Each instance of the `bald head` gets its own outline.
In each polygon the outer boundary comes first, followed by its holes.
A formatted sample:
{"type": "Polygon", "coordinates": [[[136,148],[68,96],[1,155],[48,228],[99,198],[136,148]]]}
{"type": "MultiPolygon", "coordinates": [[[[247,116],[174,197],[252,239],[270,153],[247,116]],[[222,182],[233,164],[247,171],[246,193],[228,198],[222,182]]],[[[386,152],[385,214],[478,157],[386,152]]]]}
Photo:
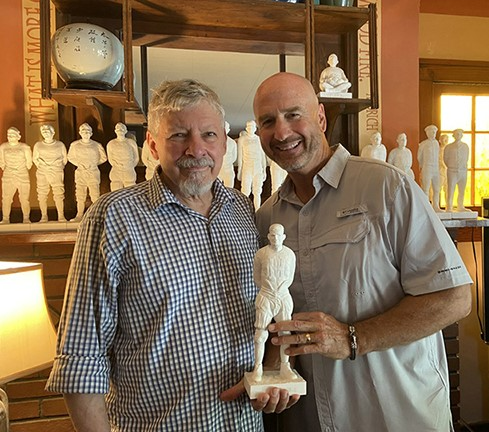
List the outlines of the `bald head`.
{"type": "Polygon", "coordinates": [[[280,99],[284,96],[293,97],[298,96],[308,104],[318,105],[318,100],[312,85],[306,78],[296,74],[285,72],[280,72],[269,77],[260,84],[255,95],[253,106],[255,115],[258,121],[257,110],[265,101],[266,98],[280,99]]]}
{"type": "Polygon", "coordinates": [[[273,75],[265,80],[258,88],[254,100],[253,108],[258,127],[258,132],[263,149],[269,158],[290,173],[310,175],[324,165],[329,153],[329,147],[324,134],[326,127],[326,118],[323,105],[319,103],[312,84],[302,76],[290,73],[282,72],[273,75]]]}

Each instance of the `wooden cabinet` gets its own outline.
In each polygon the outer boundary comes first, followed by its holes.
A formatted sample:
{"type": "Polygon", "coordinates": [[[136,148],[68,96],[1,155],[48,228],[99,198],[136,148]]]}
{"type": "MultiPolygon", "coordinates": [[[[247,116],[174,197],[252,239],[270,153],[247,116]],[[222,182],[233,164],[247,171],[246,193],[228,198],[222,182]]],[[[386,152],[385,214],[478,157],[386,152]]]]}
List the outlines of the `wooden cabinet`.
{"type": "Polygon", "coordinates": [[[331,138],[338,115],[354,114],[370,106],[378,108],[376,36],[376,7],[373,3],[367,8],[314,5],[312,0],[302,4],[284,3],[271,0],[156,0],[149,2],[141,0],[40,0],[41,12],[42,77],[44,97],[56,99],[61,105],[91,110],[102,124],[115,116],[124,121],[124,110],[136,110],[140,108],[134,96],[133,77],[132,47],[161,47],[270,54],[283,56],[304,54],[306,75],[318,90],[318,77],[325,64],[325,58],[332,52],[337,53],[348,77],[352,83],[353,99],[323,99],[326,109],[329,123],[327,134],[331,138]],[[49,11],[51,2],[57,11],[57,27],[70,22],[89,21],[107,28],[121,37],[125,51],[125,73],[121,84],[116,89],[108,91],[68,90],[51,83],[49,34],[52,30],[49,11]],[[358,99],[358,62],[357,49],[358,29],[369,22],[370,84],[371,99],[358,99]]]}

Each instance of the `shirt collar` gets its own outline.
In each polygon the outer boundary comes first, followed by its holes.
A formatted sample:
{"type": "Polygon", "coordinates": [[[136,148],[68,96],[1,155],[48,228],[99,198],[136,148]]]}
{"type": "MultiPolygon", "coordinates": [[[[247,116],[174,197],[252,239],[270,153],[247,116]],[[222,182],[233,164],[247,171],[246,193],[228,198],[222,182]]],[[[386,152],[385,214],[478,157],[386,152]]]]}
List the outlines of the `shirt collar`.
{"type": "MultiPolygon", "coordinates": [[[[162,170],[161,166],[158,166],[153,177],[149,182],[149,200],[151,204],[155,209],[159,207],[174,204],[185,207],[178,199],[163,181],[161,177],[162,170]]],[[[222,206],[229,202],[234,202],[234,198],[230,191],[225,187],[221,180],[217,179],[212,186],[213,192],[213,206],[218,203],[222,206]]]]}
{"type": "MultiPolygon", "coordinates": [[[[331,147],[333,153],[331,157],[325,165],[316,175],[312,181],[317,192],[322,186],[325,183],[336,189],[338,186],[348,160],[351,155],[346,148],[339,144],[331,147]]],[[[284,199],[290,201],[296,201],[297,199],[292,181],[288,175],[282,186],[274,198],[273,205],[280,199],[284,199]]]]}

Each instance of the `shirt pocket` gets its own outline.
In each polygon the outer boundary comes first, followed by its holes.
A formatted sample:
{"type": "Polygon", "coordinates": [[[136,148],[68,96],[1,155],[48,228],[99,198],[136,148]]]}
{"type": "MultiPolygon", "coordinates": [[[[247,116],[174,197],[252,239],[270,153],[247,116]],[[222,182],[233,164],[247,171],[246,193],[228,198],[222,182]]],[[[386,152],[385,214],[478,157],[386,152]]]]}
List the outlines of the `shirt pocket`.
{"type": "Polygon", "coordinates": [[[342,218],[338,218],[338,223],[324,230],[312,230],[310,249],[315,249],[323,247],[330,244],[355,244],[360,242],[370,233],[371,227],[371,223],[367,215],[362,213],[342,218]]]}

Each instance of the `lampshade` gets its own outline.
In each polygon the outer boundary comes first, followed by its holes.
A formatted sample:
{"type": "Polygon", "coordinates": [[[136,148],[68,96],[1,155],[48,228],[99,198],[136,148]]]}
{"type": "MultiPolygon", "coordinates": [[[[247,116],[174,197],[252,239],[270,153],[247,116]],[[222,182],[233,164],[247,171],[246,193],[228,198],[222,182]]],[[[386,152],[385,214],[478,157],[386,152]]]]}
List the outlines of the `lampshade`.
{"type": "Polygon", "coordinates": [[[49,318],[43,286],[42,264],[38,263],[4,262],[0,261],[0,384],[2,384],[28,374],[47,368],[52,364],[55,352],[56,338],[55,330],[49,318]]]}

